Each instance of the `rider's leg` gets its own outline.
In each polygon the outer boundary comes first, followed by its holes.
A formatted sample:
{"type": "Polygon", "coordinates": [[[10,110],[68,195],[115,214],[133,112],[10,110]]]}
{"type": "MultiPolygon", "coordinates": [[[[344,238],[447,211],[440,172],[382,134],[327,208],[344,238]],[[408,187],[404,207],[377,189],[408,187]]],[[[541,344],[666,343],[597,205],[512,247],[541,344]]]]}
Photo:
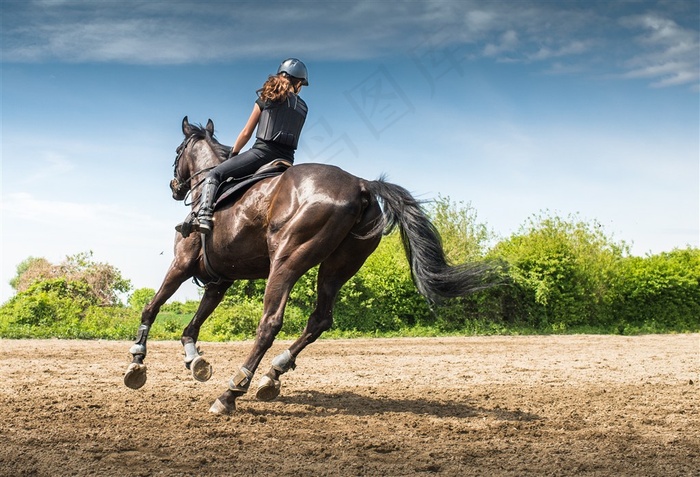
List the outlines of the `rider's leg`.
{"type": "Polygon", "coordinates": [[[239,154],[230,158],[208,173],[208,177],[213,175],[222,182],[229,178],[242,179],[252,175],[262,166],[276,159],[278,155],[259,149],[253,148],[239,154]]]}
{"type": "Polygon", "coordinates": [[[204,182],[200,199],[200,207],[197,216],[197,225],[195,228],[201,233],[206,235],[212,232],[213,222],[214,201],[219,184],[219,180],[214,175],[208,175],[204,182]]]}
{"type": "Polygon", "coordinates": [[[214,203],[219,184],[230,177],[237,178],[242,178],[251,175],[260,167],[272,159],[263,151],[256,149],[251,149],[236,156],[230,158],[212,170],[208,173],[202,188],[199,210],[197,214],[197,220],[193,228],[206,235],[210,233],[213,227],[213,219],[214,203]]]}

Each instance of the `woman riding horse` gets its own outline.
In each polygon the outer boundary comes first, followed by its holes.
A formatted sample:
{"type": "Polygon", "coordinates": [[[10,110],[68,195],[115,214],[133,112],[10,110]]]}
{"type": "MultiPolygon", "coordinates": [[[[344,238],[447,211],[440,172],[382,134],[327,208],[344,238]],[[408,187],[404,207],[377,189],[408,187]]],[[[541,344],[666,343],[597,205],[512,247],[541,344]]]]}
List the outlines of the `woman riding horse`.
{"type": "MultiPolygon", "coordinates": [[[[493,284],[493,268],[485,263],[451,265],[447,262],[438,232],[418,203],[405,188],[381,180],[367,181],[327,164],[300,164],[287,169],[284,173],[255,183],[236,201],[216,210],[217,227],[210,235],[194,234],[186,238],[178,235],[175,242],[175,256],[160,288],[142,313],[136,341],[130,349],[133,358],[124,377],[125,385],[136,390],[145,384],[148,333],[161,307],[187,279],[194,277],[207,284],[199,307],[182,334],[186,365],[196,380],[205,381],[212,376],[211,365],[201,355],[197,343],[201,326],[223,299],[234,280],[267,278],[263,310],[252,349],[228,383],[228,387],[209,410],[218,414],[234,412],[237,398],[248,392],[253,376],[282,326],[286,304],[293,286],[305,272],[318,264],[316,305],[298,339],[286,350],[272,359],[270,368],[258,383],[256,398],[266,401],[276,398],[280,391],[280,376],[295,367],[298,355],[332,325],[335,300],[341,287],[355,274],[378,245],[384,231],[399,228],[414,281],[420,293],[432,301],[445,297],[462,296],[493,284]]],[[[179,147],[171,187],[174,199],[183,200],[189,190],[194,195],[193,208],[200,194],[198,175],[226,160],[229,150],[215,140],[213,121],[204,128],[190,125],[185,116],[182,127],[185,138],[179,147]]]]}
{"type": "Polygon", "coordinates": [[[219,185],[230,177],[239,178],[251,175],[262,166],[276,159],[283,159],[292,163],[308,110],[306,103],[298,95],[303,86],[308,86],[308,70],[302,61],[290,57],[281,63],[276,75],[269,77],[260,90],[249,119],[232,147],[227,160],[210,171],[207,175],[202,188],[199,211],[190,225],[180,224],[175,228],[186,236],[192,231],[197,231],[206,235],[210,234],[213,226],[213,215],[214,203],[219,185]],[[257,127],[256,141],[250,150],[240,154],[240,150],[247,144],[257,127]]]}

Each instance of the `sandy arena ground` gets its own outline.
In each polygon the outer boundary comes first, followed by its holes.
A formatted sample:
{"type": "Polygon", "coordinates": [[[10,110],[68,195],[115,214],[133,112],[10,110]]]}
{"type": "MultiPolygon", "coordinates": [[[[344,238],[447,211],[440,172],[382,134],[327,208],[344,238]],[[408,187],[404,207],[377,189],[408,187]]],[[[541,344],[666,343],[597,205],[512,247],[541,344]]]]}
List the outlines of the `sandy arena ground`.
{"type": "MultiPolygon", "coordinates": [[[[149,342],[148,383],[138,391],[127,389],[121,381],[129,360],[129,342],[37,340],[1,340],[0,407],[0,475],[7,476],[210,476],[388,476],[421,475],[460,476],[481,475],[700,476],[700,334],[629,337],[595,336],[498,337],[321,341],[308,348],[297,361],[298,368],[282,377],[282,396],[272,403],[257,402],[252,392],[238,400],[237,414],[221,417],[206,412],[250,348],[250,342],[200,344],[214,368],[214,376],[206,383],[195,382],[182,364],[182,349],[178,342],[149,342]]],[[[262,363],[266,372],[270,359],[290,344],[279,341],[262,363]]]]}

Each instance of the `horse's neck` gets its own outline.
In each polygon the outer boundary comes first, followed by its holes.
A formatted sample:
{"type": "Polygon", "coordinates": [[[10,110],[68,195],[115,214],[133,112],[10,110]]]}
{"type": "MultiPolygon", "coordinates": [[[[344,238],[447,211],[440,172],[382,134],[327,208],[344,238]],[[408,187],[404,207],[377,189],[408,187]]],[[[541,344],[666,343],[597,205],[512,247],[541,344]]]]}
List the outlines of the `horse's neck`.
{"type": "Polygon", "coordinates": [[[211,169],[223,162],[219,157],[215,149],[207,140],[203,139],[196,144],[192,154],[193,164],[193,170],[201,175],[201,171],[211,169]]]}
{"type": "Polygon", "coordinates": [[[214,150],[205,142],[203,142],[200,150],[195,152],[191,156],[192,161],[190,170],[194,171],[191,177],[190,189],[192,196],[192,208],[198,207],[202,186],[209,172],[214,168],[223,162],[219,158],[214,150]]]}

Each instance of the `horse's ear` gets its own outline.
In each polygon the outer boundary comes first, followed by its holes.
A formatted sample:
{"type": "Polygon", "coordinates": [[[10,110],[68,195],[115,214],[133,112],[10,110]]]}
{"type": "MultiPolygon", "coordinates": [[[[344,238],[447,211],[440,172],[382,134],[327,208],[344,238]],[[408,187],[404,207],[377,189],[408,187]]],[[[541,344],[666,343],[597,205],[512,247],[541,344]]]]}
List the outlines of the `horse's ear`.
{"type": "Polygon", "coordinates": [[[185,136],[188,137],[192,134],[192,129],[189,123],[188,118],[189,117],[185,116],[182,121],[182,131],[185,136]]]}
{"type": "Polygon", "coordinates": [[[214,124],[212,120],[210,119],[208,119],[208,121],[206,125],[206,131],[210,134],[208,135],[213,136],[214,132],[214,124]]]}

